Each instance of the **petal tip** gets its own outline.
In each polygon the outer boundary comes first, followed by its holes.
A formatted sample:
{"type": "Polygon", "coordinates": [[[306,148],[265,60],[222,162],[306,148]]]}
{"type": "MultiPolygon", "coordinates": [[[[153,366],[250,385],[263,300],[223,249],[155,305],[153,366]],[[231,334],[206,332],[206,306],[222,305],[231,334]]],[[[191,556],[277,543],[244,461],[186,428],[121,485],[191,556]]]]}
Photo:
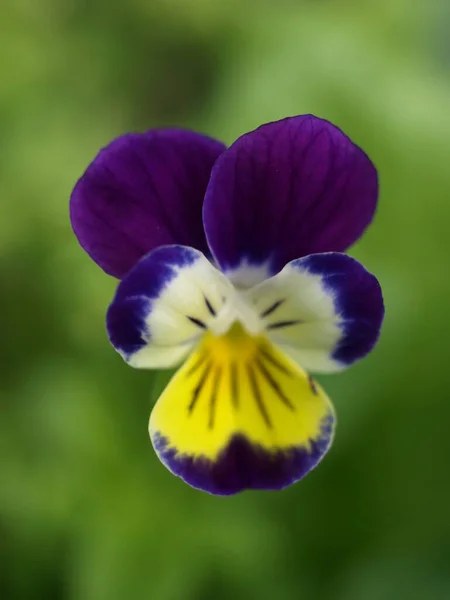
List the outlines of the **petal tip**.
{"type": "Polygon", "coordinates": [[[213,495],[228,496],[247,490],[281,490],[304,478],[321,460],[332,444],[336,419],[331,410],[322,422],[319,436],[314,440],[310,440],[310,447],[292,447],[270,450],[252,442],[242,434],[233,435],[226,446],[216,459],[212,460],[202,456],[195,456],[179,453],[177,449],[171,446],[169,440],[157,432],[149,431],[152,443],[160,459],[169,470],[192,487],[209,493],[213,495]]]}

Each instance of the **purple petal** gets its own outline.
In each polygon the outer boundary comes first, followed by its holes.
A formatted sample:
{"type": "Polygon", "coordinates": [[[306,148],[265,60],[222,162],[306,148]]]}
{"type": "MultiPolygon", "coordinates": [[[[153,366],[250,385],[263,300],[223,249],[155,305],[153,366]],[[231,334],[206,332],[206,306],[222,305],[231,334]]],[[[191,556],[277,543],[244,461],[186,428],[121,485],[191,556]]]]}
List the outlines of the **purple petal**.
{"type": "Polygon", "coordinates": [[[269,275],[278,271],[288,262],[299,257],[315,253],[344,250],[357,240],[371,221],[376,207],[378,189],[376,169],[364,152],[336,127],[330,123],[310,115],[304,115],[266,124],[240,138],[216,161],[206,195],[203,210],[204,225],[209,245],[216,260],[224,272],[236,270],[241,266],[266,266],[269,275]]]}
{"type": "Polygon", "coordinates": [[[143,134],[128,134],[116,139],[100,152],[77,183],[71,197],[70,212],[73,229],[81,245],[96,263],[109,274],[121,279],[142,256],[158,246],[173,244],[188,245],[208,253],[201,216],[204,195],[214,163],[225,148],[223,144],[206,136],[188,131],[175,130],[153,130],[143,134]]]}

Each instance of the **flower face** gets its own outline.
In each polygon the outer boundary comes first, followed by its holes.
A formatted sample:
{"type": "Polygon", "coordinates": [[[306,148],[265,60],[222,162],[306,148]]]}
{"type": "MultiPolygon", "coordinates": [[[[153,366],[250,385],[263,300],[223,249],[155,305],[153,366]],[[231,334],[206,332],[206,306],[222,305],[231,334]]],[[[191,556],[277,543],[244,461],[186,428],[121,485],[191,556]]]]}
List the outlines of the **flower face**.
{"type": "Polygon", "coordinates": [[[162,462],[191,486],[217,494],[232,494],[245,489],[281,489],[299,480],[318,464],[332,442],[335,420],[333,407],[322,389],[307,372],[337,372],[366,355],[376,344],[384,313],[381,289],[376,279],[361,264],[341,252],[358,239],[373,218],[377,200],[377,172],[368,157],[337,128],[326,121],[307,115],[267,124],[241,137],[229,148],[205,136],[182,130],[159,130],[122,136],[100,152],[78,182],[71,197],[71,223],[82,246],[103,270],[121,280],[107,314],[109,340],[129,365],[139,368],[166,368],[182,365],[157,402],[150,417],[149,430],[152,443],[162,462]]]}

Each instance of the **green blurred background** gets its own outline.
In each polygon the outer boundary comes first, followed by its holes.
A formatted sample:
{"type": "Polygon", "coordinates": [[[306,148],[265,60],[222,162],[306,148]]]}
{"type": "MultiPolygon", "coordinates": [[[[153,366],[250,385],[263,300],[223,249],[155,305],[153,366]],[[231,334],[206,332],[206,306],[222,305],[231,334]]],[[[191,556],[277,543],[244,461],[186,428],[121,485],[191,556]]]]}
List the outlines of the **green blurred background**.
{"type": "Polygon", "coordinates": [[[450,283],[450,8],[445,0],[299,1],[193,0],[2,0],[0,7],[0,193],[1,343],[0,440],[0,598],[7,600],[121,600],[132,598],[157,600],[264,599],[271,600],[441,600],[450,598],[450,428],[449,375],[450,283]],[[380,344],[369,358],[342,375],[320,379],[337,406],[339,426],[334,448],[320,467],[300,483],[280,493],[247,492],[232,498],[216,498],[189,488],[163,468],[153,452],[147,434],[148,414],[168,375],[134,371],[125,365],[106,340],[104,314],[116,284],[84,255],[70,229],[67,201],[74,183],[100,147],[122,133],[164,125],[190,127],[228,141],[266,121],[310,111],[337,124],[368,152],[380,170],[381,201],[374,225],[351,252],[380,278],[388,310],[380,344]]]}

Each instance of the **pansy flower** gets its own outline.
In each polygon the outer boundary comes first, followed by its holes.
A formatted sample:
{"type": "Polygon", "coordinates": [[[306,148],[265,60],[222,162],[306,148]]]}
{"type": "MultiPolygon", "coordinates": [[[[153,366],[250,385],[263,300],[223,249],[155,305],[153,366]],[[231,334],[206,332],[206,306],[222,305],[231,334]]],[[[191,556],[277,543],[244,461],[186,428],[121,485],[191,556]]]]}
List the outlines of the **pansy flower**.
{"type": "Polygon", "coordinates": [[[106,316],[109,341],[131,367],[151,369],[180,367],[150,413],[149,431],[154,448],[165,467],[192,486],[214,494],[227,495],[246,489],[281,489],[301,479],[320,462],[333,440],[335,417],[332,403],[309,372],[328,373],[342,370],[367,354],[377,341],[384,311],[381,290],[376,278],[356,260],[342,253],[359,238],[374,216],[378,191],[376,170],[366,154],[339,129],[326,121],[307,114],[267,124],[241,137],[228,148],[207,136],[184,130],[166,129],[124,135],[102,149],[73,189],[70,210],[73,228],[82,247],[105,272],[121,280],[106,316]]]}

